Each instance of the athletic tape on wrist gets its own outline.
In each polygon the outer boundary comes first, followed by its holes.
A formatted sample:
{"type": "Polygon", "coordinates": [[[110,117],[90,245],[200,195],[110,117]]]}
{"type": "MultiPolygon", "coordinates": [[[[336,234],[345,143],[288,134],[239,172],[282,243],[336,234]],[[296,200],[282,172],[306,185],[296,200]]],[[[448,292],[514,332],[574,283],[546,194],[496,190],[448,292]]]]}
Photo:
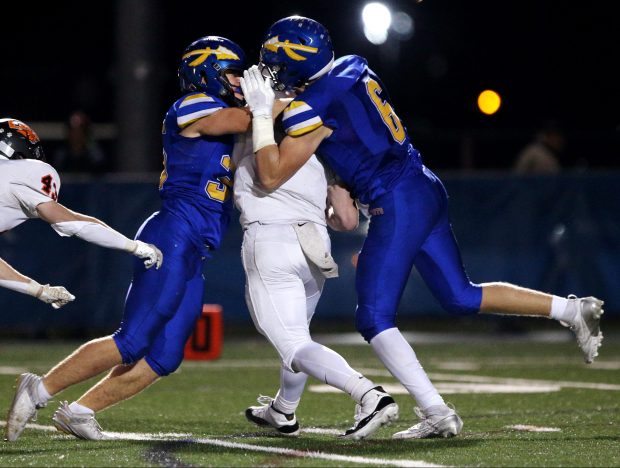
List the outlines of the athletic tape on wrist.
{"type": "Polygon", "coordinates": [[[252,137],[253,141],[253,149],[255,153],[264,147],[276,144],[274,135],[273,122],[271,116],[257,116],[252,119],[253,127],[252,137]]]}

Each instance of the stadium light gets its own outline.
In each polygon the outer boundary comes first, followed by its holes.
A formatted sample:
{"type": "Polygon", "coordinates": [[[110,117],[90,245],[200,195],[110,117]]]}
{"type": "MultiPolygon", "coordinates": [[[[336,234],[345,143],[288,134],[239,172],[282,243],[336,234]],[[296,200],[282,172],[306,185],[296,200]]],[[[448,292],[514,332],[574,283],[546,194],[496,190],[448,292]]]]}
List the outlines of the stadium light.
{"type": "Polygon", "coordinates": [[[479,110],[483,113],[487,115],[492,115],[496,113],[499,109],[501,105],[501,99],[500,95],[496,92],[488,89],[483,91],[479,94],[477,102],[479,110]]]}
{"type": "Polygon", "coordinates": [[[362,11],[362,18],[364,26],[364,33],[367,39],[372,43],[376,45],[382,44],[387,40],[388,32],[392,22],[392,16],[390,11],[386,5],[378,2],[375,2],[365,5],[362,11]]]}

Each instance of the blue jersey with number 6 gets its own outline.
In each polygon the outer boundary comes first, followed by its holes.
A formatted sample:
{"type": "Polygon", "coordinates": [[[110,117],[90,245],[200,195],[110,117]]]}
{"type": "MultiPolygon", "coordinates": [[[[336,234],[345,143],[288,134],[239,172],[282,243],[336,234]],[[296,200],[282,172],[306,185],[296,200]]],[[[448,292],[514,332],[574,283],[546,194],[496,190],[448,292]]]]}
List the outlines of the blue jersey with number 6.
{"type": "Polygon", "coordinates": [[[321,142],[317,151],[349,187],[361,202],[367,204],[383,194],[389,192],[401,177],[413,169],[419,172],[422,166],[420,155],[411,144],[405,128],[393,109],[386,91],[380,80],[369,67],[365,59],[354,54],[337,59],[328,74],[311,85],[289,104],[283,115],[283,123],[288,136],[300,136],[324,125],[334,130],[332,135],[321,142]]]}
{"type": "Polygon", "coordinates": [[[357,263],[356,286],[358,298],[356,313],[356,327],[369,343],[379,333],[396,326],[396,312],[411,270],[414,265],[435,296],[446,309],[457,314],[475,314],[481,303],[481,287],[470,282],[463,267],[458,248],[449,222],[447,194],[440,180],[424,166],[418,151],[411,145],[406,129],[395,112],[382,82],[368,66],[366,60],[357,56],[346,56],[336,60],[331,70],[312,84],[290,103],[284,113],[283,120],[287,134],[292,137],[303,135],[323,125],[333,130],[332,134],[321,142],[316,152],[323,157],[362,203],[367,204],[373,217],[357,263]]]}
{"type": "Polygon", "coordinates": [[[235,137],[231,134],[219,136],[203,136],[191,138],[180,135],[181,131],[195,121],[229,106],[217,97],[210,96],[202,92],[197,92],[186,95],[175,102],[167,112],[163,126],[164,169],[161,176],[159,189],[163,202],[163,209],[182,217],[192,229],[195,242],[213,249],[218,248],[225,230],[229,224],[232,207],[231,189],[233,177],[230,157],[235,137]]]}

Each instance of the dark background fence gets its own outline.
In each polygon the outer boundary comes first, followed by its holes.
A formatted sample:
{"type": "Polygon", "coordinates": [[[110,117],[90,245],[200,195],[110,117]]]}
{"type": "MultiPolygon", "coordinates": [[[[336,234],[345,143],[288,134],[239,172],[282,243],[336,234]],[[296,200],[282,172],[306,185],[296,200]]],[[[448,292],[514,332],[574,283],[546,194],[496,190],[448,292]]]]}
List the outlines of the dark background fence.
{"type": "MultiPolygon", "coordinates": [[[[620,317],[620,289],[617,284],[620,274],[620,172],[596,173],[567,173],[551,176],[516,176],[505,173],[482,173],[464,176],[445,173],[442,177],[450,195],[450,209],[454,228],[470,278],[475,282],[506,281],[560,295],[594,295],[605,300],[607,318],[620,317]]],[[[125,294],[131,278],[130,255],[97,247],[74,238],[60,238],[41,220],[32,220],[0,236],[0,255],[19,270],[43,283],[64,285],[78,297],[75,302],[58,311],[23,295],[0,288],[0,329],[3,335],[16,337],[89,336],[113,331],[120,322],[125,294]]],[[[118,180],[118,176],[73,181],[62,186],[60,201],[68,207],[100,218],[128,236],[133,236],[143,220],[160,206],[156,186],[157,175],[151,175],[142,182],[118,180]]],[[[221,249],[205,267],[206,286],[204,302],[222,304],[226,324],[251,325],[244,299],[244,275],[240,260],[241,230],[235,216],[221,249]]],[[[341,278],[328,281],[315,318],[319,322],[335,319],[352,325],[355,303],[353,255],[361,248],[367,221],[363,220],[356,233],[332,233],[334,256],[340,265],[341,278]]],[[[403,317],[447,317],[414,270],[398,312],[403,317]]]]}

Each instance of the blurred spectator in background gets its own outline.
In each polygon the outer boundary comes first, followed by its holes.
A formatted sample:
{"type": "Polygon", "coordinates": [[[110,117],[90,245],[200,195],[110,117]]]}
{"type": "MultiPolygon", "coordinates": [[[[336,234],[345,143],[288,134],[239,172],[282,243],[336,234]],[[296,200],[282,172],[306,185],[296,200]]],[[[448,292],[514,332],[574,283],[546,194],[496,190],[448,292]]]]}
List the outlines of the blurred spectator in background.
{"type": "Polygon", "coordinates": [[[64,142],[53,154],[53,163],[55,168],[60,172],[78,172],[96,174],[106,172],[108,166],[105,154],[97,142],[92,139],[91,124],[90,116],[81,111],[75,111],[70,116],[67,122],[66,133],[66,138],[64,142]]]}
{"type": "Polygon", "coordinates": [[[561,171],[560,157],[565,147],[565,140],[564,133],[556,121],[549,121],[544,124],[533,140],[521,150],[517,157],[514,168],[515,172],[523,174],[552,174],[561,171]]]}

